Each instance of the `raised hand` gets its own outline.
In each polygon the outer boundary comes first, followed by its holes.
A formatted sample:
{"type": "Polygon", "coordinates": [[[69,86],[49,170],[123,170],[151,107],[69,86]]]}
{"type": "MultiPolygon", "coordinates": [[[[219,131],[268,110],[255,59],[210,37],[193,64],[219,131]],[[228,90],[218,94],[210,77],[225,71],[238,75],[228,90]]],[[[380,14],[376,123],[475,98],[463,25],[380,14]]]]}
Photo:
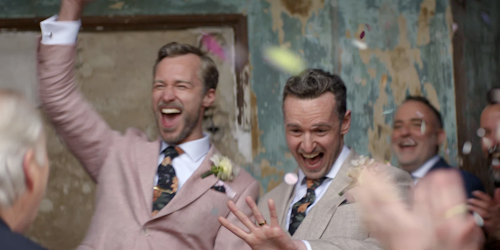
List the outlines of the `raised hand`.
{"type": "Polygon", "coordinates": [[[479,191],[472,192],[476,198],[472,198],[468,200],[470,210],[475,212],[479,214],[483,218],[484,222],[484,228],[488,234],[488,238],[495,240],[500,240],[500,188],[496,188],[494,195],[494,198],[492,198],[487,194],[483,192],[479,191]]]}
{"type": "Polygon", "coordinates": [[[250,232],[248,232],[231,223],[225,218],[219,216],[219,222],[225,227],[246,242],[254,250],[261,250],[290,249],[292,250],[307,249],[302,241],[293,240],[280,228],[275,205],[273,200],[269,200],[268,203],[270,214],[270,224],[267,223],[255,203],[251,197],[247,197],[246,202],[251,209],[256,220],[259,225],[255,225],[250,218],[240,211],[232,201],[228,201],[228,206],[231,212],[248,228],[250,232]]]}
{"type": "Polygon", "coordinates": [[[59,15],[58,21],[70,21],[79,20],[81,17],[81,15],[86,4],[95,0],[62,0],[61,3],[61,7],[59,15]]]}

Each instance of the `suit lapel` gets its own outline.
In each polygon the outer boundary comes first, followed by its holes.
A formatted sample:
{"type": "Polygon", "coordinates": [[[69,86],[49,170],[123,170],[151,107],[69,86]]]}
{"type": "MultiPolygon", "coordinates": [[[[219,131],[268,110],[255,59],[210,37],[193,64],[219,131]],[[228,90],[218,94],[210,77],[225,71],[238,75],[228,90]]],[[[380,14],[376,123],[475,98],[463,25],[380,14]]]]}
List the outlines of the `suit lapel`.
{"type": "MultiPolygon", "coordinates": [[[[212,145],[204,160],[195,172],[191,176],[182,187],[179,191],[174,197],[153,219],[168,215],[176,211],[181,209],[194,201],[216,184],[218,180],[213,174],[203,179],[201,177],[202,174],[209,170],[213,165],[210,159],[214,154],[218,153],[218,152],[214,145],[212,145]]],[[[151,200],[152,203],[152,197],[151,200]]]]}
{"type": "Polygon", "coordinates": [[[289,185],[284,182],[280,185],[283,185],[282,188],[285,191],[280,191],[276,193],[284,194],[274,199],[278,215],[278,220],[280,221],[280,225],[282,229],[286,232],[288,232],[286,223],[287,219],[288,212],[290,205],[293,200],[295,188],[295,185],[289,185]]]}
{"type": "Polygon", "coordinates": [[[345,195],[339,196],[339,193],[349,186],[352,180],[347,174],[352,167],[351,160],[356,159],[358,156],[355,151],[351,149],[351,151],[339,170],[337,174],[322,197],[314,207],[309,212],[293,236],[294,239],[299,239],[310,238],[319,239],[327,227],[333,215],[338,207],[345,199],[345,195]]]}
{"type": "Polygon", "coordinates": [[[138,173],[139,181],[138,186],[140,186],[142,190],[143,195],[145,204],[148,209],[148,216],[150,216],[152,210],[153,196],[154,179],[157,171],[158,165],[158,160],[160,148],[160,141],[158,138],[156,141],[143,143],[136,143],[134,150],[138,165],[137,169],[138,173]]]}

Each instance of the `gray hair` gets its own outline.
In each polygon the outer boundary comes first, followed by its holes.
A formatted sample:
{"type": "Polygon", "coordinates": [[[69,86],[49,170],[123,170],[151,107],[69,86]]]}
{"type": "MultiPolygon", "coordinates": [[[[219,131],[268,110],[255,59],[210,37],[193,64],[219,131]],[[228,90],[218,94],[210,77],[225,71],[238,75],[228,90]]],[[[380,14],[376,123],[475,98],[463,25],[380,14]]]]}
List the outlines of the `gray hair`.
{"type": "Polygon", "coordinates": [[[43,122],[37,110],[21,94],[8,90],[0,90],[0,208],[6,208],[11,207],[16,200],[24,193],[26,187],[23,166],[24,157],[27,151],[31,149],[34,150],[34,156],[37,162],[40,166],[44,166],[46,160],[45,147],[41,140],[43,133],[43,122]]]}

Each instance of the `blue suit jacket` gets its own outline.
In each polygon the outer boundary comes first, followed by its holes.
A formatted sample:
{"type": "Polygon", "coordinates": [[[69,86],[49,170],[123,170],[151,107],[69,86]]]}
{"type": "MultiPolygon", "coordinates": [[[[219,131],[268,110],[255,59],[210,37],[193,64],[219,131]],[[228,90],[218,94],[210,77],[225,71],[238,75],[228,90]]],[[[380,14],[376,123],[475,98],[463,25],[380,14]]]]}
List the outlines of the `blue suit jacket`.
{"type": "Polygon", "coordinates": [[[0,249],[3,250],[46,250],[22,235],[12,232],[10,228],[0,219],[0,249]]]}
{"type": "MultiPolygon", "coordinates": [[[[457,169],[461,174],[465,189],[467,194],[467,198],[473,198],[472,193],[474,191],[480,191],[485,192],[485,189],[480,179],[471,173],[463,170],[457,169]]],[[[443,158],[439,158],[441,159],[433,165],[429,172],[440,169],[455,169],[457,168],[451,167],[443,158]]]]}

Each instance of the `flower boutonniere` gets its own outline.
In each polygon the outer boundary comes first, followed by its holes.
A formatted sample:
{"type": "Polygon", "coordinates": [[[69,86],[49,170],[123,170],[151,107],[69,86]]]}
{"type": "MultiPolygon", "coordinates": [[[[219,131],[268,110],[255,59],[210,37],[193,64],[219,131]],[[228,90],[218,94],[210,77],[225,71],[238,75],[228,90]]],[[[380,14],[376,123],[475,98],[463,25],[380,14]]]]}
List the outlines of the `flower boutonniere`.
{"type": "Polygon", "coordinates": [[[360,174],[361,176],[362,171],[371,166],[377,165],[374,159],[363,156],[361,156],[356,160],[352,160],[351,163],[354,166],[347,174],[352,180],[350,184],[343,190],[339,193],[339,196],[341,196],[350,189],[362,182],[361,181],[360,174]]]}
{"type": "Polygon", "coordinates": [[[233,166],[233,165],[229,159],[229,158],[215,154],[209,159],[212,161],[213,165],[210,170],[206,172],[201,175],[202,178],[205,178],[213,174],[215,176],[220,180],[223,181],[229,181],[233,180],[234,177],[238,175],[239,171],[239,167],[237,166],[233,166]]]}

